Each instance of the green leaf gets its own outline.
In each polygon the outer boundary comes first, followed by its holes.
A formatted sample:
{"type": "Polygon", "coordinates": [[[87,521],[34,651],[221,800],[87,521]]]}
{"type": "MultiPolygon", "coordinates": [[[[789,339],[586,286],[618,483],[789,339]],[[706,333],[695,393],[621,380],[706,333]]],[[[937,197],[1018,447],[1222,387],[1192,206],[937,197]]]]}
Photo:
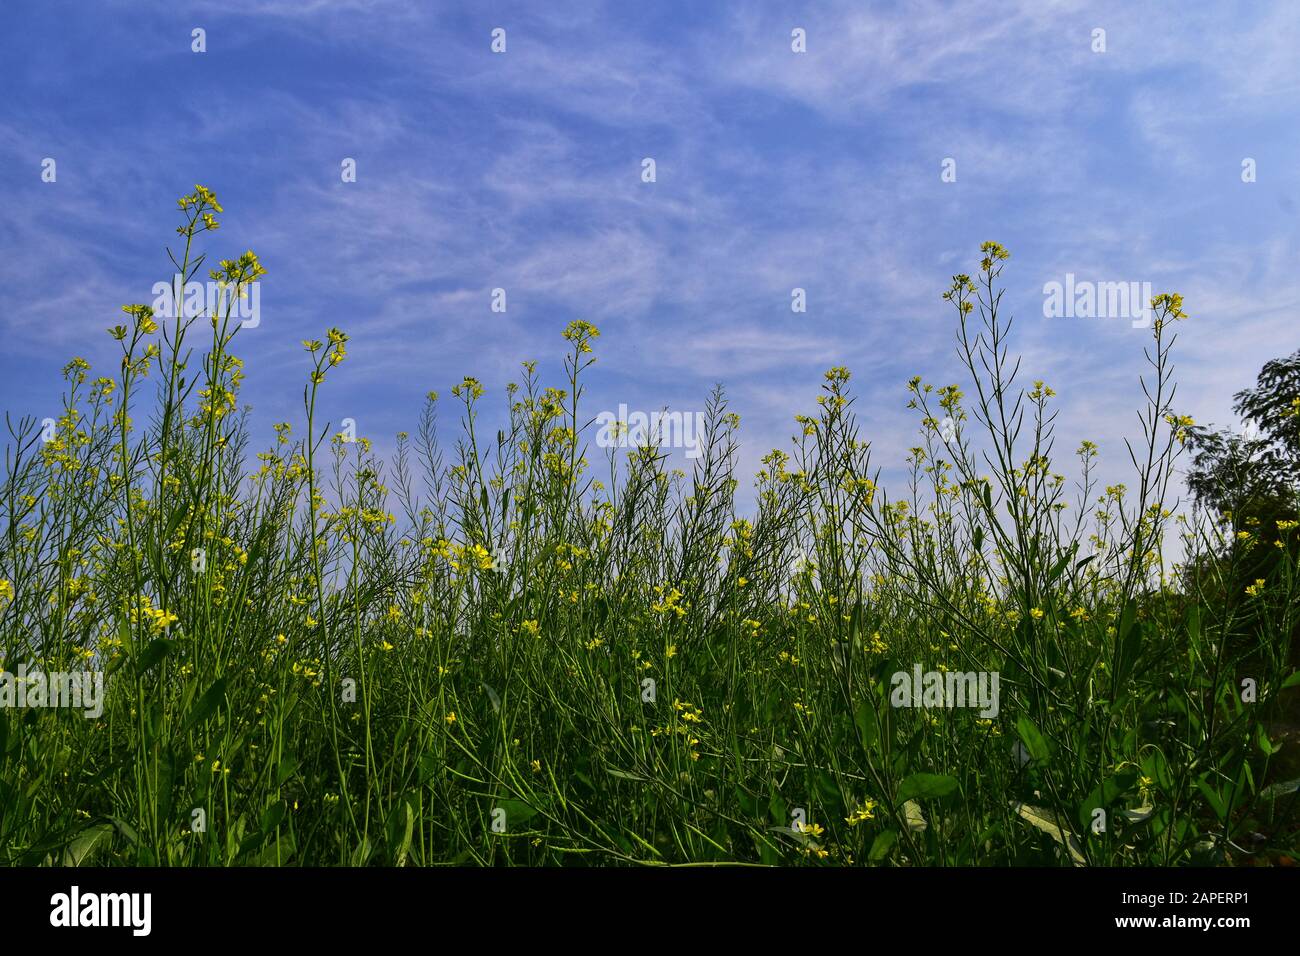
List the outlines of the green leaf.
{"type": "Polygon", "coordinates": [[[280,788],[296,772],[299,765],[299,760],[294,754],[286,754],[282,758],[278,767],[276,777],[276,786],[280,788]]]}
{"type": "Polygon", "coordinates": [[[207,720],[225,699],[226,677],[221,677],[212,683],[202,696],[193,706],[183,722],[179,732],[181,737],[190,730],[207,720]]]}
{"type": "Polygon", "coordinates": [[[803,847],[807,847],[811,846],[815,847],[819,845],[811,834],[801,829],[796,829],[790,826],[768,826],[768,832],[777,833],[784,836],[803,847]]]}
{"type": "Polygon", "coordinates": [[[1260,795],[1263,799],[1275,800],[1285,796],[1296,794],[1300,794],[1300,778],[1273,784],[1263,790],[1260,795]]]}
{"type": "Polygon", "coordinates": [[[778,866],[781,862],[780,857],[777,851],[770,841],[757,834],[753,834],[753,840],[758,850],[761,863],[766,866],[778,866]]]}
{"type": "Polygon", "coordinates": [[[1107,778],[1088,795],[1080,804],[1078,810],[1078,819],[1081,825],[1087,827],[1091,822],[1093,811],[1098,808],[1108,808],[1124,793],[1130,790],[1137,783],[1138,775],[1137,770],[1125,770],[1107,778]]]}
{"type": "Polygon", "coordinates": [[[773,789],[768,802],[768,811],[771,819],[779,821],[783,824],[790,819],[788,812],[788,806],[785,800],[773,789]]]}
{"type": "Polygon", "coordinates": [[[282,865],[292,858],[297,849],[292,832],[286,831],[281,834],[279,839],[268,842],[267,846],[256,856],[249,859],[248,864],[255,866],[275,866],[282,865]]]}
{"type": "Polygon", "coordinates": [[[110,843],[114,828],[110,823],[100,823],[85,828],[64,847],[62,862],[63,866],[76,867],[88,864],[101,846],[110,843]]]}
{"type": "Polygon", "coordinates": [[[826,770],[816,770],[814,779],[824,805],[823,809],[827,812],[842,815],[847,812],[842,791],[834,776],[826,770]]]}
{"type": "Polygon", "coordinates": [[[139,846],[139,837],[135,830],[126,822],[115,817],[108,818],[118,831],[128,842],[134,846],[139,846]]]}
{"type": "Polygon", "coordinates": [[[899,835],[893,830],[885,830],[877,835],[873,841],[868,854],[868,862],[878,862],[885,859],[897,841],[899,835]]]}
{"type": "Polygon", "coordinates": [[[160,540],[167,541],[171,541],[181,521],[188,511],[188,504],[181,503],[172,511],[168,519],[165,532],[160,540]]]}
{"type": "Polygon", "coordinates": [[[412,840],[414,815],[409,802],[404,796],[393,809],[388,818],[386,829],[389,861],[396,867],[404,866],[412,840]]]}
{"type": "Polygon", "coordinates": [[[1120,811],[1120,815],[1131,823],[1139,823],[1144,822],[1151,818],[1154,814],[1155,810],[1153,806],[1145,806],[1134,809],[1124,809],[1120,811]]]}
{"type": "Polygon", "coordinates": [[[424,753],[417,759],[419,783],[424,784],[437,775],[443,770],[444,764],[436,755],[429,753],[424,753]]]}
{"type": "Polygon", "coordinates": [[[118,619],[117,637],[126,653],[116,656],[109,664],[105,672],[105,678],[113,675],[119,668],[125,664],[128,658],[134,652],[134,644],[130,627],[124,615],[118,619]]]}
{"type": "Polygon", "coordinates": [[[142,735],[146,749],[151,749],[157,739],[165,721],[165,710],[164,703],[160,698],[144,706],[142,735]]]}
{"type": "Polygon", "coordinates": [[[1049,835],[1066,850],[1072,863],[1076,866],[1086,865],[1086,860],[1075,836],[1063,826],[1064,820],[1047,810],[1013,801],[1011,805],[1020,817],[1041,831],[1049,835]]]}
{"type": "Polygon", "coordinates": [[[926,773],[915,773],[900,782],[896,798],[902,803],[913,799],[936,799],[948,796],[958,789],[958,781],[954,776],[926,773]]]}
{"type": "Polygon", "coordinates": [[[157,810],[159,819],[165,821],[169,819],[173,809],[175,789],[174,782],[177,775],[177,760],[174,751],[169,748],[163,750],[159,756],[157,781],[155,785],[157,801],[157,810]]]}
{"type": "Polygon", "coordinates": [[[373,853],[374,849],[368,837],[364,837],[360,843],[355,847],[350,858],[350,865],[354,867],[361,867],[367,865],[373,853]]]}
{"type": "Polygon", "coordinates": [[[1120,624],[1118,632],[1121,639],[1124,639],[1132,629],[1136,620],[1136,605],[1134,601],[1129,601],[1122,610],[1120,624]]]}
{"type": "Polygon", "coordinates": [[[256,829],[251,832],[243,836],[238,845],[237,856],[242,856],[262,846],[267,840],[267,834],[260,829],[256,829]]]}
{"type": "Polygon", "coordinates": [[[1119,660],[1114,677],[1117,688],[1122,689],[1136,665],[1141,654],[1144,632],[1143,626],[1136,618],[1136,604],[1130,601],[1123,610],[1118,631],[1119,639],[1119,660]]]}
{"type": "Polygon", "coordinates": [[[509,831],[526,822],[536,815],[539,811],[523,801],[511,799],[504,799],[497,802],[496,807],[506,811],[506,826],[509,831]]]}
{"type": "Polygon", "coordinates": [[[872,701],[864,699],[858,703],[855,713],[855,721],[863,748],[868,751],[872,751],[879,737],[878,719],[872,701]]]}
{"type": "Polygon", "coordinates": [[[1197,785],[1221,823],[1225,820],[1227,811],[1225,798],[1220,794],[1202,777],[1196,780],[1197,785]]]}
{"type": "Polygon", "coordinates": [[[905,821],[909,831],[914,832],[921,832],[927,830],[928,824],[923,815],[919,804],[913,800],[909,800],[904,803],[903,808],[903,813],[905,821]]]}
{"type": "Polygon", "coordinates": [[[621,779],[638,782],[646,782],[647,778],[623,771],[611,768],[606,768],[606,772],[611,776],[621,779]]]}
{"type": "Polygon", "coordinates": [[[1035,725],[1027,716],[1021,715],[1016,722],[1017,732],[1029,755],[1033,760],[1046,761],[1050,755],[1050,748],[1048,742],[1035,725]]]}
{"type": "Polygon", "coordinates": [[[283,819],[286,812],[285,802],[276,799],[263,813],[259,822],[259,828],[266,836],[273,832],[283,819]]]}
{"type": "Polygon", "coordinates": [[[178,645],[176,641],[161,637],[153,640],[140,655],[137,661],[137,672],[142,675],[150,670],[168,656],[178,645]]]}
{"type": "Polygon", "coordinates": [[[1075,551],[1071,550],[1062,555],[1052,567],[1048,575],[1047,581],[1049,586],[1057,580],[1063,572],[1073,556],[1075,551]]]}
{"type": "Polygon", "coordinates": [[[247,553],[246,567],[251,570],[256,567],[261,553],[268,530],[269,524],[263,524],[260,528],[251,545],[247,553]]]}
{"type": "Polygon", "coordinates": [[[1287,689],[1294,686],[1300,685],[1300,670],[1295,670],[1282,682],[1281,689],[1287,689]]]}
{"type": "Polygon", "coordinates": [[[1257,742],[1261,752],[1267,757],[1277,752],[1281,749],[1281,745],[1275,745],[1270,739],[1263,725],[1259,724],[1257,727],[1257,742]]]}

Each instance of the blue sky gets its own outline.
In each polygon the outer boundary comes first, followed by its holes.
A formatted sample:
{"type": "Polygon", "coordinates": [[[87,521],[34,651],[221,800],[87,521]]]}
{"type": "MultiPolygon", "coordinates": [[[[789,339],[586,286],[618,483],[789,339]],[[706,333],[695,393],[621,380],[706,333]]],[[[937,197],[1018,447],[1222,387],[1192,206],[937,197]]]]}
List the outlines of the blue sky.
{"type": "Polygon", "coordinates": [[[995,238],[1013,252],[1004,276],[1027,378],[1043,378],[1061,394],[1060,452],[1088,437],[1101,443],[1106,478],[1124,478],[1122,437],[1136,434],[1145,333],[1123,318],[1044,318],[1043,285],[1053,280],[1138,281],[1187,297],[1177,357],[1183,413],[1231,425],[1230,398],[1269,359],[1300,346],[1300,56],[1300,13],[1292,3],[935,2],[430,4],[373,0],[5,2],[0,45],[0,330],[0,409],[40,417],[58,412],[59,368],[74,354],[111,370],[116,346],[103,332],[165,276],[177,196],[205,183],[228,210],[204,247],[217,259],[252,248],[267,266],[260,327],[239,333],[258,448],[272,441],[271,422],[298,421],[307,360],[299,341],[336,324],[352,336],[348,362],[325,385],[324,414],[351,418],[382,449],[416,423],[423,394],[475,374],[498,404],[526,358],[557,378],[565,323],[582,318],[601,328],[587,409],[700,409],[713,383],[722,381],[742,422],[742,470],[751,474],[768,448],[788,446],[795,412],[811,412],[826,368],[848,365],[877,465],[899,466],[916,435],[904,384],[915,373],[937,383],[958,382],[951,307],[939,298],[955,272],[975,272],[979,242],[995,238]],[[506,289],[508,312],[491,312],[491,289],[506,289]],[[806,289],[807,313],[790,311],[792,288],[806,289]],[[641,182],[642,158],[656,159],[657,182],[641,182]],[[806,30],[807,53],[791,52],[792,29],[806,30]],[[357,160],[357,182],[341,181],[343,158],[357,160]],[[44,158],[57,160],[57,182],[41,182],[44,158]],[[192,29],[205,29],[207,52],[191,52],[192,29]],[[489,48],[496,27],[507,30],[504,55],[489,48]],[[1257,182],[1242,182],[1242,159],[1256,161],[1257,182]],[[943,159],[956,159],[956,182],[941,181],[943,159]],[[1106,30],[1106,52],[1093,52],[1093,29],[1106,30]]]}

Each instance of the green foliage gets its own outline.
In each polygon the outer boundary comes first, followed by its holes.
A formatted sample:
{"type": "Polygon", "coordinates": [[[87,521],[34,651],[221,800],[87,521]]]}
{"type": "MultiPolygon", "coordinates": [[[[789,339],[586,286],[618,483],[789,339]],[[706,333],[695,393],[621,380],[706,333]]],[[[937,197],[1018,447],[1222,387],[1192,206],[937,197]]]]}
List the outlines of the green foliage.
{"type": "MultiPolygon", "coordinates": [[[[271,446],[255,453],[236,399],[243,374],[230,312],[157,324],[149,306],[127,306],[119,376],[91,380],[84,360],[68,365],[66,407],[49,442],[30,421],[14,429],[4,479],[0,566],[0,647],[5,668],[107,672],[102,716],[65,709],[0,709],[0,859],[9,864],[310,865],[574,865],[714,863],[836,865],[1167,865],[1238,856],[1295,840],[1295,788],[1267,783],[1298,595],[1290,557],[1258,589],[1249,646],[1228,645],[1236,626],[1166,565],[1167,491],[1188,425],[1170,410],[1169,352],[1182,298],[1158,296],[1142,439],[1130,446],[1137,489],[1095,487],[1096,445],[1080,447],[1077,500],[1052,462],[1054,391],[1018,383],[997,281],[1009,254],[988,242],[977,280],[958,275],[949,294],[973,400],[957,386],[908,385],[922,430],[902,495],[887,493],[857,427],[847,369],[832,368],[791,449],[764,457],[751,515],[735,507],[738,420],[719,389],[709,401],[703,450],[687,476],[654,444],[591,461],[582,383],[599,331],[583,322],[568,326],[564,382],[546,388],[529,362],[509,389],[508,424],[486,442],[478,424],[483,385],[469,377],[451,389],[460,432],[450,454],[439,441],[436,394],[388,463],[318,420],[317,394],[347,355],[342,331],[303,344],[309,357],[300,437],[284,422],[271,446]],[[999,674],[997,709],[893,706],[891,682],[921,671],[999,674]]],[[[202,266],[193,246],[222,208],[202,187],[183,199],[177,267],[187,280],[202,266]]],[[[250,251],[212,274],[237,295],[266,272],[250,251]]],[[[1222,527],[1182,527],[1189,563],[1222,543],[1222,527]]]]}

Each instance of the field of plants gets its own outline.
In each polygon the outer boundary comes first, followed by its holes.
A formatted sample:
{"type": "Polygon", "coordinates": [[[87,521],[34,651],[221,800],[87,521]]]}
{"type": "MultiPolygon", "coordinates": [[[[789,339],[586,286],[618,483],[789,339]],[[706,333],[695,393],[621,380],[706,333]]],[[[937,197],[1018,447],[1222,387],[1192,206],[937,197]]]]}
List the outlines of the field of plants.
{"type": "MultiPolygon", "coordinates": [[[[332,327],[303,345],[303,414],[259,443],[238,401],[243,369],[232,302],[266,271],[250,251],[209,271],[232,295],[218,314],[168,320],[131,304],[111,331],[123,357],[111,370],[70,361],[61,418],[9,422],[0,525],[0,668],[8,673],[0,715],[0,861],[10,865],[664,865],[938,866],[1291,865],[1300,834],[1297,788],[1297,521],[1281,512],[1266,520],[1177,503],[1192,422],[1177,410],[1173,364],[1177,333],[1196,334],[1177,294],[1155,297],[1138,434],[1121,447],[1056,447],[1057,395],[1020,365],[1000,279],[1010,254],[989,242],[944,296],[968,379],[957,384],[899,383],[919,427],[903,484],[886,488],[855,414],[851,372],[832,367],[795,420],[794,443],[763,458],[752,510],[736,506],[738,421],[720,388],[710,399],[703,453],[685,474],[653,442],[631,450],[593,448],[583,375],[599,354],[599,330],[580,320],[564,329],[565,379],[546,384],[528,361],[508,389],[508,426],[484,430],[479,414],[492,400],[474,377],[429,400],[387,461],[318,414],[318,395],[346,370],[348,335],[332,327]],[[17,703],[18,681],[102,671],[102,711],[17,703]],[[947,673],[997,676],[994,706],[954,706],[947,673]],[[1108,487],[1094,476],[1099,454],[1131,463],[1131,480],[1108,487]]],[[[201,250],[223,209],[209,189],[181,198],[175,268],[187,278],[209,275],[201,250]]]]}

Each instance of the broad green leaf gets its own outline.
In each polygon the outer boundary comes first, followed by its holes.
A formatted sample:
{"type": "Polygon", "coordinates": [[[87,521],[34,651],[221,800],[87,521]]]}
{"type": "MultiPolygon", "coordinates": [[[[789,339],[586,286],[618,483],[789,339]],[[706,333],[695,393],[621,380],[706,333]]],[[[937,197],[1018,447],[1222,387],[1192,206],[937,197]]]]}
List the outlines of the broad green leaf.
{"type": "Polygon", "coordinates": [[[259,827],[264,834],[270,834],[278,826],[285,816],[286,810],[285,802],[276,799],[263,813],[259,822],[259,827]]]}
{"type": "Polygon", "coordinates": [[[855,721],[863,748],[868,751],[872,751],[879,737],[878,719],[872,701],[864,699],[858,703],[855,713],[855,721]]]}
{"type": "Polygon", "coordinates": [[[139,846],[139,838],[137,832],[126,822],[116,817],[108,818],[118,831],[128,842],[134,846],[139,846]]]}
{"type": "Polygon", "coordinates": [[[125,664],[135,649],[130,626],[124,616],[118,619],[117,639],[120,641],[125,653],[115,656],[106,669],[105,674],[106,678],[113,675],[117,670],[125,664]]]}
{"type": "Polygon", "coordinates": [[[952,776],[928,773],[915,773],[900,782],[896,798],[902,803],[913,799],[935,799],[947,796],[958,790],[958,780],[952,776]]]}
{"type": "Polygon", "coordinates": [[[409,802],[404,796],[390,813],[386,828],[389,859],[393,866],[404,867],[412,840],[414,815],[409,802]]]}
{"type": "Polygon", "coordinates": [[[521,800],[505,799],[497,802],[496,807],[506,811],[506,823],[508,830],[512,830],[536,816],[539,811],[521,800]]]}
{"type": "Polygon", "coordinates": [[[276,777],[276,786],[280,787],[296,772],[299,765],[299,760],[294,754],[285,754],[282,758],[278,767],[276,777]]]}
{"type": "Polygon", "coordinates": [[[1041,831],[1048,834],[1067,852],[1072,863],[1076,866],[1086,865],[1086,860],[1075,836],[1063,827],[1064,820],[1048,810],[1013,801],[1011,805],[1020,817],[1041,831]]]}
{"type": "Polygon", "coordinates": [[[1300,793],[1300,778],[1273,784],[1263,790],[1260,795],[1264,799],[1275,800],[1282,797],[1300,793]]]}
{"type": "Polygon", "coordinates": [[[1226,817],[1226,799],[1220,794],[1202,777],[1196,780],[1196,784],[1220,822],[1224,821],[1226,817]]]}
{"type": "Polygon", "coordinates": [[[768,832],[777,833],[790,838],[802,845],[807,845],[812,839],[812,835],[804,831],[788,826],[768,826],[768,832]]]}
{"type": "Polygon", "coordinates": [[[1270,739],[1267,732],[1261,723],[1257,727],[1257,743],[1262,754],[1269,756],[1277,752],[1281,749],[1281,745],[1274,744],[1270,739]]]}
{"type": "Polygon", "coordinates": [[[137,673],[142,674],[147,672],[168,656],[179,645],[175,641],[165,638],[159,637],[150,642],[140,655],[137,661],[137,673]]]}
{"type": "Polygon", "coordinates": [[[350,858],[350,865],[354,867],[361,867],[367,865],[374,851],[373,845],[368,837],[364,837],[360,843],[354,849],[350,858]]]}
{"type": "Polygon", "coordinates": [[[1134,770],[1126,770],[1106,778],[1101,785],[1093,789],[1080,804],[1078,810],[1078,819],[1081,825],[1086,827],[1090,824],[1093,811],[1098,808],[1108,808],[1124,793],[1130,790],[1137,783],[1138,773],[1134,770]]]}
{"type": "Polygon", "coordinates": [[[913,832],[921,832],[927,830],[928,824],[923,815],[919,804],[913,800],[908,800],[903,805],[903,811],[904,819],[909,830],[913,832]]]}
{"type": "Polygon", "coordinates": [[[180,734],[183,735],[209,718],[225,699],[226,678],[222,677],[213,682],[191,709],[180,729],[180,734]]]}
{"type": "Polygon", "coordinates": [[[424,784],[437,775],[444,769],[444,764],[435,754],[425,753],[420,756],[417,762],[419,783],[424,784]]]}
{"type": "Polygon", "coordinates": [[[1029,755],[1033,760],[1046,761],[1050,755],[1050,748],[1047,741],[1032,720],[1027,715],[1021,715],[1016,722],[1017,732],[1029,755]]]}
{"type": "Polygon", "coordinates": [[[88,864],[100,847],[111,843],[114,826],[106,822],[86,827],[66,845],[63,853],[62,862],[63,866],[77,867],[88,864]]]}
{"type": "Polygon", "coordinates": [[[878,834],[873,841],[867,858],[871,862],[878,862],[886,858],[888,854],[895,844],[898,838],[897,832],[893,830],[885,830],[878,834]]]}

